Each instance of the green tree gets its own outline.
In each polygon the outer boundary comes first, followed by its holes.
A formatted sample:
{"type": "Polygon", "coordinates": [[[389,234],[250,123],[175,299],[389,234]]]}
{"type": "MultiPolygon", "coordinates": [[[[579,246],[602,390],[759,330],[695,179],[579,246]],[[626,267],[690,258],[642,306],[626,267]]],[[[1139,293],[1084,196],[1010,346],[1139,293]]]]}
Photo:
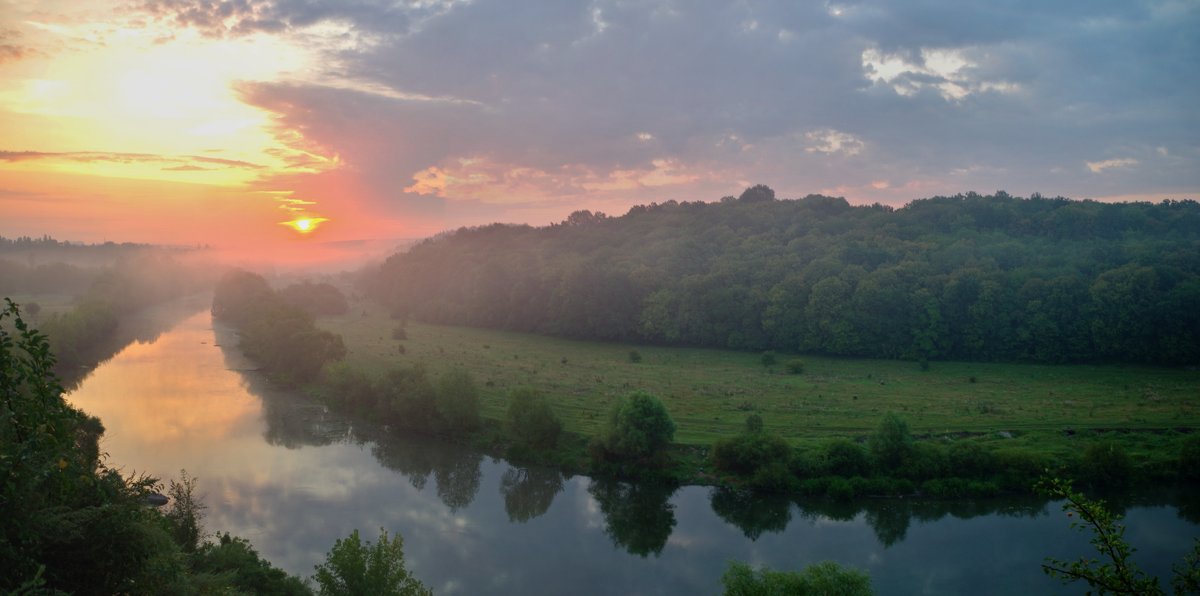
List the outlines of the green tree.
{"type": "Polygon", "coordinates": [[[185,470],[180,470],[180,481],[170,480],[168,491],[170,506],[165,515],[175,542],[186,552],[190,553],[195,551],[200,546],[203,533],[201,522],[206,505],[194,494],[197,478],[189,476],[185,470]]]}
{"type": "Polygon", "coordinates": [[[386,530],[381,529],[379,541],[374,544],[361,541],[357,528],[346,538],[338,539],[327,555],[325,562],[316,566],[313,578],[319,586],[319,594],[330,596],[359,596],[369,594],[375,596],[411,596],[432,595],[431,591],[405,569],[401,535],[390,538],[386,530]]]}
{"type": "Polygon", "coordinates": [[[543,449],[553,448],[557,443],[562,431],[562,423],[543,394],[532,388],[518,388],[510,391],[506,420],[509,432],[514,441],[526,448],[543,449]]]}
{"type": "Polygon", "coordinates": [[[452,432],[467,432],[481,426],[479,398],[479,390],[469,372],[461,369],[454,369],[443,374],[439,380],[436,391],[436,410],[452,432]]]}
{"type": "Polygon", "coordinates": [[[616,401],[610,410],[607,422],[601,434],[601,443],[607,453],[623,460],[643,460],[653,458],[672,441],[676,426],[659,398],[646,392],[636,391],[616,401]]]}
{"type": "Polygon", "coordinates": [[[775,353],[769,350],[763,352],[760,357],[760,362],[764,367],[769,368],[773,366],[777,363],[777,359],[775,353]]]}
{"type": "Polygon", "coordinates": [[[883,418],[874,434],[869,438],[868,445],[869,451],[876,465],[882,470],[893,471],[899,469],[905,462],[909,460],[914,450],[914,442],[906,422],[894,413],[888,413],[883,418]]]}
{"type": "MultiPolygon", "coordinates": [[[[1069,481],[1053,478],[1043,478],[1036,486],[1037,490],[1052,498],[1064,500],[1063,509],[1072,520],[1071,527],[1078,530],[1091,530],[1092,536],[1091,543],[1100,555],[1100,559],[1081,558],[1070,562],[1049,558],[1042,566],[1045,573],[1066,583],[1082,581],[1099,594],[1120,594],[1161,595],[1163,591],[1157,579],[1144,573],[1130,558],[1135,549],[1124,540],[1124,526],[1119,523],[1121,517],[1109,511],[1102,501],[1091,500],[1073,490],[1069,481]]],[[[1200,551],[1200,541],[1182,569],[1177,569],[1176,591],[1181,594],[1186,592],[1189,583],[1196,580],[1196,558],[1200,551]]]]}
{"type": "Polygon", "coordinates": [[[869,577],[863,572],[827,561],[811,565],[798,572],[775,571],[765,567],[757,570],[742,562],[732,561],[721,579],[725,596],[803,596],[807,595],[836,596],[868,596],[873,593],[869,577]]]}

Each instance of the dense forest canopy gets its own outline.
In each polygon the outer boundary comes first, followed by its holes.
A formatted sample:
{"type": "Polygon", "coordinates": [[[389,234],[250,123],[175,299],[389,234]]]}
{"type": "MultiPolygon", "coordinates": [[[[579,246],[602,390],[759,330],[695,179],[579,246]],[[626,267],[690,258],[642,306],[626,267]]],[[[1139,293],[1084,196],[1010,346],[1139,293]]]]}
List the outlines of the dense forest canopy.
{"type": "Polygon", "coordinates": [[[813,194],[798,200],[776,200],[773,191],[761,185],[715,203],[671,201],[635,207],[619,218],[580,210],[560,224],[543,227],[497,224],[440,234],[390,258],[366,280],[370,292],[400,315],[432,322],[489,327],[577,338],[890,358],[993,360],[1047,362],[1111,361],[1179,364],[1200,362],[1200,205],[1192,200],[1114,204],[1053,198],[970,194],[917,200],[899,209],[879,205],[851,206],[846,200],[813,194]]]}

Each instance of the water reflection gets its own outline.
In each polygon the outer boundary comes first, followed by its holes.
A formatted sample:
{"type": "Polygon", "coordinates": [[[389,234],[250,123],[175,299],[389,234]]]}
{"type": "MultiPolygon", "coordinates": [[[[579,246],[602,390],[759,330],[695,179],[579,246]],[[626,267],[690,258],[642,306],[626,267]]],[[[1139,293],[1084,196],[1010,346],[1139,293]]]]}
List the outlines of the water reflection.
{"type": "Polygon", "coordinates": [[[563,476],[559,471],[547,468],[531,467],[510,467],[501,477],[500,492],[504,499],[505,510],[511,522],[524,523],[545,514],[553,503],[555,497],[563,491],[563,476]]]}
{"type": "MultiPolygon", "coordinates": [[[[458,446],[439,444],[347,421],[302,397],[272,390],[234,348],[235,340],[201,312],[151,343],[130,346],[92,375],[69,399],[103,420],[108,430],[102,446],[114,464],[167,477],[184,468],[200,479],[200,489],[209,507],[208,531],[228,531],[249,538],[263,555],[291,572],[308,576],[335,540],[358,528],[370,536],[380,527],[403,535],[409,567],[439,594],[618,593],[714,593],[730,558],[789,570],[826,559],[868,570],[879,594],[992,592],[1071,593],[1040,573],[1042,557],[1073,558],[1088,551],[1087,536],[1072,531],[1056,506],[1035,500],[933,502],[881,500],[845,503],[820,500],[796,502],[699,487],[659,487],[563,477],[553,470],[512,466],[458,446]]],[[[1200,532],[1157,495],[1155,500],[1113,501],[1127,512],[1127,538],[1138,547],[1137,561],[1154,574],[1166,575],[1200,532]]],[[[1182,514],[1199,510],[1192,500],[1182,514]]]]}
{"type": "Polygon", "coordinates": [[[722,519],[740,529],[744,535],[752,541],[756,541],[764,532],[779,533],[786,529],[791,520],[792,500],[778,495],[762,495],[749,491],[722,488],[713,490],[710,498],[712,510],[722,519]]]}
{"type": "Polygon", "coordinates": [[[593,480],[588,491],[598,504],[606,523],[605,531],[614,543],[630,553],[645,557],[651,554],[658,556],[662,551],[676,524],[675,509],[669,500],[678,488],[673,486],[644,483],[635,484],[610,480],[593,480]]]}
{"type": "Polygon", "coordinates": [[[114,332],[103,341],[79,354],[77,367],[57,367],[56,371],[64,388],[69,391],[73,390],[86,380],[97,367],[107,362],[131,344],[149,344],[155,341],[163,334],[199,311],[208,309],[212,297],[207,293],[201,293],[178,300],[156,305],[121,317],[114,332]]]}

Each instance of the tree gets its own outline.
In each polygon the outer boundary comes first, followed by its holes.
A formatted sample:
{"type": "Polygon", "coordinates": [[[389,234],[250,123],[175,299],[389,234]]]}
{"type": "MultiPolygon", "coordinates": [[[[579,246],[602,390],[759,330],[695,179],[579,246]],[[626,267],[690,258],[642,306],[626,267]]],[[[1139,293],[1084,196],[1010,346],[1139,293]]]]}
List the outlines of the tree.
{"type": "Polygon", "coordinates": [[[643,391],[636,391],[616,401],[610,410],[608,419],[601,435],[601,443],[607,453],[620,459],[631,460],[646,460],[656,455],[672,441],[676,427],[662,402],[657,397],[643,391]]]}
{"type": "Polygon", "coordinates": [[[325,562],[315,567],[314,579],[318,585],[320,594],[330,596],[355,596],[368,594],[382,596],[411,596],[432,595],[431,591],[405,569],[401,535],[389,538],[387,531],[381,528],[378,543],[362,542],[356,528],[348,537],[337,540],[327,555],[325,562]]]}
{"type": "Polygon", "coordinates": [[[806,595],[867,596],[873,593],[868,576],[863,572],[828,561],[811,565],[798,572],[775,571],[765,567],[756,570],[744,563],[733,560],[721,580],[725,588],[724,596],[802,596],[806,595]]]}
{"type": "Polygon", "coordinates": [[[876,431],[870,438],[868,444],[870,453],[876,465],[883,470],[894,471],[901,467],[911,456],[914,448],[913,439],[906,423],[894,413],[887,413],[881,421],[876,431]]]}
{"type": "Polygon", "coordinates": [[[185,470],[180,470],[180,481],[170,480],[168,491],[170,499],[170,508],[165,515],[174,539],[184,551],[190,553],[195,552],[201,542],[203,535],[201,523],[203,512],[206,507],[203,503],[194,493],[197,478],[189,476],[185,470]]]}
{"type": "Polygon", "coordinates": [[[454,369],[443,374],[438,383],[436,391],[436,410],[452,432],[465,432],[477,428],[481,423],[479,408],[479,390],[469,372],[461,369],[454,369]]]}
{"type": "Polygon", "coordinates": [[[532,388],[518,388],[510,391],[507,413],[507,424],[510,435],[517,443],[527,448],[540,449],[554,448],[562,431],[562,423],[551,407],[544,395],[532,388]]]}
{"type": "MultiPolygon", "coordinates": [[[[1078,530],[1090,530],[1093,536],[1090,541],[1100,555],[1100,560],[1083,557],[1070,563],[1048,557],[1042,567],[1046,574],[1060,579],[1065,583],[1083,581],[1100,594],[1121,594],[1160,595],[1164,593],[1157,579],[1144,573],[1130,558],[1135,549],[1124,540],[1124,526],[1119,523],[1121,517],[1109,511],[1103,501],[1091,500],[1073,490],[1069,481],[1053,478],[1044,478],[1034,487],[1048,497],[1064,500],[1063,509],[1072,520],[1071,527],[1078,530]]],[[[1200,586],[1200,540],[1195,548],[1175,570],[1174,587],[1177,594],[1194,593],[1200,586]]]]}

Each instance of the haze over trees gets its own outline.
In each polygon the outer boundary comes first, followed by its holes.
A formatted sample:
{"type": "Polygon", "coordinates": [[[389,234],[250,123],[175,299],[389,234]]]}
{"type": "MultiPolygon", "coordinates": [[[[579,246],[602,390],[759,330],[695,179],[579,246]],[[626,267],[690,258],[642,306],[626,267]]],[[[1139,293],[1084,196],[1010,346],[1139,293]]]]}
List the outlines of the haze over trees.
{"type": "Polygon", "coordinates": [[[968,194],[918,200],[898,209],[880,205],[852,206],[843,199],[811,194],[798,200],[776,200],[769,188],[758,186],[717,203],[675,202],[637,206],[618,218],[582,211],[553,226],[501,225],[466,228],[432,238],[388,259],[367,281],[369,292],[401,317],[588,339],[885,358],[1047,362],[1111,361],[1175,364],[1200,361],[1200,205],[1193,201],[1111,204],[1055,198],[968,194]]]}

